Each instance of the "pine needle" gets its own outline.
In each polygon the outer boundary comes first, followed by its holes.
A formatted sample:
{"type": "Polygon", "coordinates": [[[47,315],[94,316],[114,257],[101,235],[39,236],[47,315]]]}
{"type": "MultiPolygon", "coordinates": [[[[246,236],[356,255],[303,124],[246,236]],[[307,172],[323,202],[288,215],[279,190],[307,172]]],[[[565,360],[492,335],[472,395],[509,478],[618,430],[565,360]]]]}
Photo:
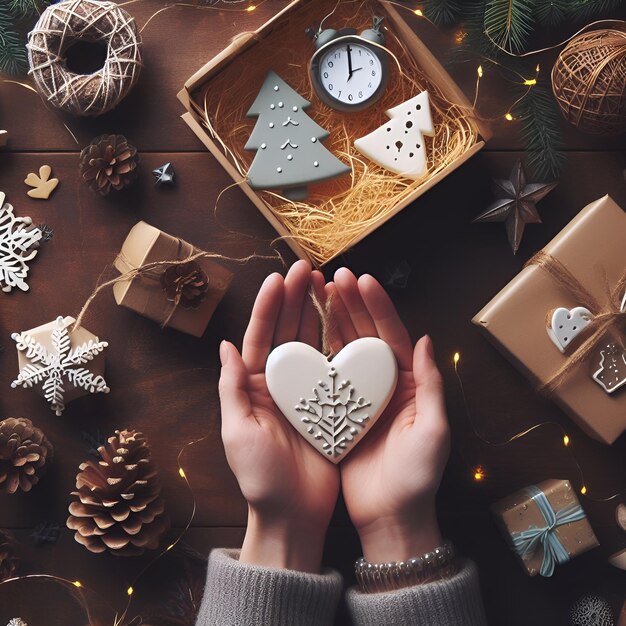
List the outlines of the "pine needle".
{"type": "Polygon", "coordinates": [[[534,4],[533,0],[489,0],[485,8],[484,21],[485,32],[500,46],[511,52],[521,52],[533,30],[533,14],[534,4]]]}
{"type": "Polygon", "coordinates": [[[528,155],[527,161],[529,168],[534,175],[540,178],[554,179],[558,177],[566,160],[565,154],[562,150],[563,144],[563,139],[561,131],[561,118],[548,81],[540,80],[519,103],[514,112],[514,116],[521,119],[521,136],[528,155]]]}
{"type": "Polygon", "coordinates": [[[461,14],[462,9],[460,0],[425,0],[423,7],[424,13],[428,19],[438,25],[448,25],[453,23],[458,19],[461,14]]]}
{"type": "MultiPolygon", "coordinates": [[[[580,21],[584,21],[593,18],[608,18],[606,14],[624,7],[624,0],[570,0],[566,3],[568,7],[568,17],[573,20],[580,21]]],[[[617,14],[615,17],[619,17],[617,14]]]]}
{"type": "Polygon", "coordinates": [[[550,27],[556,26],[567,19],[570,8],[571,0],[536,0],[536,4],[535,15],[537,19],[543,26],[550,27]]]}
{"type": "Polygon", "coordinates": [[[41,11],[42,7],[49,4],[49,0],[8,0],[8,9],[16,19],[20,20],[32,17],[38,15],[41,11]]]}
{"type": "Polygon", "coordinates": [[[18,33],[26,28],[31,27],[33,22],[45,6],[49,5],[52,0],[0,0],[0,73],[15,75],[23,74],[28,70],[28,64],[24,38],[18,33]]]}
{"type": "Polygon", "coordinates": [[[0,20],[0,73],[12,75],[17,75],[25,72],[28,67],[26,52],[23,41],[18,33],[14,31],[8,26],[4,26],[0,20]]]}

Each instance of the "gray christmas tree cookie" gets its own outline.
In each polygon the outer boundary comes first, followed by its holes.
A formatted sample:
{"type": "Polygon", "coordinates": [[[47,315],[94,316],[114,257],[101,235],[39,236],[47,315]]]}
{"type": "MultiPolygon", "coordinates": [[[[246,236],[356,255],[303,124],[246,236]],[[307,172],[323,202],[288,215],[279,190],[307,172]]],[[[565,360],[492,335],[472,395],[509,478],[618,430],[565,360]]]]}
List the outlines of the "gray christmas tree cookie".
{"type": "Polygon", "coordinates": [[[257,189],[279,189],[288,199],[299,200],[306,198],[308,193],[307,185],[348,173],[351,169],[334,156],[320,142],[330,134],[310,118],[303,110],[311,105],[275,73],[270,70],[257,97],[247,113],[247,117],[258,117],[257,122],[245,147],[246,150],[256,150],[257,152],[248,172],[248,181],[251,187],[257,189]]]}

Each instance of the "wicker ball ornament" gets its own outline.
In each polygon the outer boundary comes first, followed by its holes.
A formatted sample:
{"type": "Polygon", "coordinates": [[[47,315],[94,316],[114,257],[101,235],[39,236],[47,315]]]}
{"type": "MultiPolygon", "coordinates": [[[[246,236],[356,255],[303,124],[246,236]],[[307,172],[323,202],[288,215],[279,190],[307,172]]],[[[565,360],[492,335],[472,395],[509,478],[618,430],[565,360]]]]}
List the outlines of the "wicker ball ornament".
{"type": "Polygon", "coordinates": [[[574,38],[559,55],[552,70],[552,84],[553,92],[565,118],[583,132],[606,135],[623,133],[626,129],[626,22],[623,30],[605,29],[584,33],[574,38]]]}
{"type": "Polygon", "coordinates": [[[94,0],[63,0],[46,8],[29,36],[27,45],[31,75],[37,90],[44,99],[55,107],[77,116],[97,116],[111,110],[123,100],[137,81],[142,67],[142,41],[133,18],[121,7],[113,2],[94,0]],[[71,71],[67,66],[66,58],[67,52],[77,42],[104,44],[106,48],[106,59],[102,68],[93,73],[81,74],[71,71]]]}

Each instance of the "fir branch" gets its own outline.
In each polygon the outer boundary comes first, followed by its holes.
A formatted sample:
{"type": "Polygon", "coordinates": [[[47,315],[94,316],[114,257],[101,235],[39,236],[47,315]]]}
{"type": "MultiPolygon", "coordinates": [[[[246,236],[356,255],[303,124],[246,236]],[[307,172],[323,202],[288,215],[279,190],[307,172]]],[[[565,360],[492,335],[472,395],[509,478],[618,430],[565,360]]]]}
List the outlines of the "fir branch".
{"type": "Polygon", "coordinates": [[[540,80],[518,104],[514,111],[514,116],[521,119],[521,136],[528,154],[527,161],[529,168],[534,175],[541,178],[557,178],[561,171],[566,159],[562,150],[563,144],[560,115],[548,81],[540,80]]]}
{"type": "Polygon", "coordinates": [[[12,30],[10,26],[5,26],[0,18],[0,73],[15,75],[26,72],[28,65],[25,46],[18,33],[12,30]]]}
{"type": "Polygon", "coordinates": [[[425,0],[424,5],[424,13],[428,19],[438,25],[448,25],[456,22],[462,11],[460,0],[425,0]]]}
{"type": "Polygon", "coordinates": [[[537,19],[543,26],[550,27],[556,26],[564,21],[568,16],[571,0],[536,0],[536,6],[535,15],[537,19]]]}
{"type": "Polygon", "coordinates": [[[484,0],[465,0],[462,15],[463,17],[462,28],[465,34],[462,42],[451,50],[450,59],[451,62],[464,62],[479,56],[487,57],[496,55],[497,50],[485,35],[484,29],[485,4],[484,0]]]}
{"type": "Polygon", "coordinates": [[[15,18],[19,20],[33,17],[40,14],[44,7],[50,4],[50,0],[8,0],[8,9],[15,18]]]}
{"type": "Polygon", "coordinates": [[[534,0],[489,0],[485,8],[484,21],[484,29],[496,44],[511,52],[519,52],[523,50],[526,43],[533,30],[533,18],[534,0]]]}
{"type": "Polygon", "coordinates": [[[570,0],[566,3],[568,8],[568,17],[573,20],[582,21],[594,18],[606,18],[608,13],[624,7],[624,0],[570,0]]]}

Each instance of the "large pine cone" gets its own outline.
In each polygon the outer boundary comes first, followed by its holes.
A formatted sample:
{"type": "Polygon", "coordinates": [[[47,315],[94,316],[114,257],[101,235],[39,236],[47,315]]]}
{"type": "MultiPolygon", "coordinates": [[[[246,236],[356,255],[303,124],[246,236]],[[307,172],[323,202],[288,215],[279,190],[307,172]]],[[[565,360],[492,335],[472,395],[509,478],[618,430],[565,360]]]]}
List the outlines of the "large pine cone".
{"type": "Polygon", "coordinates": [[[130,144],[123,135],[102,135],[94,139],[82,151],[80,157],[80,172],[83,179],[92,189],[104,197],[113,189],[119,191],[128,186],[137,178],[137,167],[139,160],[136,148],[130,144]]]}
{"type": "Polygon", "coordinates": [[[168,521],[164,513],[164,503],[160,495],[161,490],[155,466],[150,458],[150,450],[143,435],[139,432],[124,430],[109,438],[107,444],[99,448],[100,461],[88,461],[80,465],[80,471],[76,479],[76,491],[71,494],[79,499],[70,504],[67,527],[76,531],[75,540],[97,554],[108,550],[112,555],[133,556],[141,554],[147,549],[156,549],[163,534],[168,527],[168,521]]]}
{"type": "Polygon", "coordinates": [[[4,531],[0,530],[0,582],[12,577],[17,567],[16,545],[14,539],[4,531]]]}
{"type": "Polygon", "coordinates": [[[0,490],[12,494],[19,489],[28,492],[37,483],[45,472],[47,463],[53,458],[53,447],[41,430],[33,425],[30,420],[23,418],[9,418],[0,422],[0,490]]]}
{"type": "Polygon", "coordinates": [[[209,277],[197,262],[193,261],[170,266],[165,270],[161,276],[161,284],[167,296],[168,300],[185,309],[197,309],[206,299],[209,286],[209,277]]]}

